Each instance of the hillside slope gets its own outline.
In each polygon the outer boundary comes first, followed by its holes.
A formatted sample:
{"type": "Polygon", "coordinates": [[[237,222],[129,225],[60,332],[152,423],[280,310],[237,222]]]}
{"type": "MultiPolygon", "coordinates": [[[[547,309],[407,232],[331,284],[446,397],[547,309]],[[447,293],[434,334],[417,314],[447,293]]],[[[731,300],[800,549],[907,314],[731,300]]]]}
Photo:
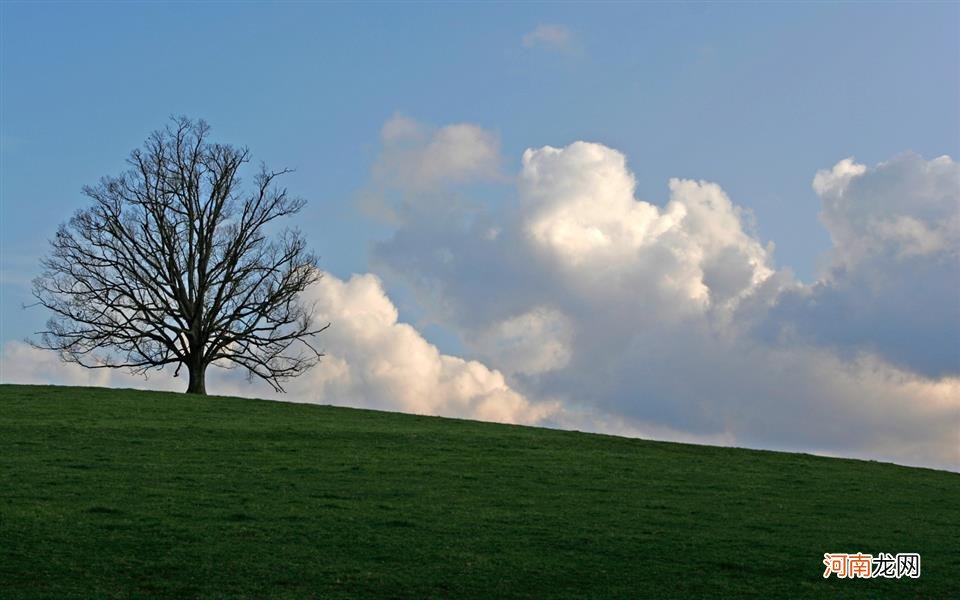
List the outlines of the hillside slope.
{"type": "Polygon", "coordinates": [[[5,597],[188,596],[465,597],[818,596],[828,592],[867,597],[883,594],[960,598],[960,474],[803,455],[652,442],[588,434],[321,406],[121,390],[0,385],[0,595],[5,597]],[[823,580],[823,552],[919,552],[923,558],[921,579],[823,580]]]}

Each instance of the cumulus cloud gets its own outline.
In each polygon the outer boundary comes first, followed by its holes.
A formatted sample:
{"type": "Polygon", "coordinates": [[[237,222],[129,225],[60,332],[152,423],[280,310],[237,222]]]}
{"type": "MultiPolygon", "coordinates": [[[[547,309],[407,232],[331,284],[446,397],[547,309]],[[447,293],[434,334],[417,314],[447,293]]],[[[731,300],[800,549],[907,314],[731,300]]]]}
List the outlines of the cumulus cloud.
{"type": "Polygon", "coordinates": [[[546,307],[535,307],[529,311],[504,320],[479,333],[472,342],[472,346],[479,356],[493,364],[498,364],[510,372],[533,375],[563,368],[568,364],[572,354],[571,342],[573,333],[571,320],[557,310],[546,307]]]}
{"type": "MultiPolygon", "coordinates": [[[[785,337],[782,313],[792,297],[807,297],[826,282],[806,286],[773,264],[773,247],[762,243],[750,226],[752,218],[712,182],[674,179],[663,205],[636,199],[635,180],[622,154],[600,144],[577,142],[563,148],[545,147],[524,152],[515,200],[466,218],[412,218],[377,248],[378,267],[417,291],[422,305],[463,339],[468,351],[506,374],[509,383],[527,397],[562,400],[564,409],[544,418],[546,423],[647,432],[680,432],[702,440],[792,450],[809,450],[958,468],[956,440],[960,407],[960,382],[956,377],[935,375],[898,362],[869,344],[854,343],[849,353],[819,339],[803,344],[785,337]]],[[[817,175],[816,186],[824,199],[825,217],[846,268],[856,264],[875,279],[884,275],[885,263],[869,258],[874,251],[860,247],[866,230],[896,250],[879,254],[912,261],[915,274],[923,263],[950,283],[939,254],[954,247],[947,184],[917,181],[877,183],[862,198],[882,192],[902,197],[899,213],[881,200],[873,219],[850,219],[851,188],[870,174],[868,169],[850,160],[817,175]]],[[[921,299],[904,295],[883,300],[900,311],[921,311],[921,299]]],[[[929,177],[945,177],[949,159],[937,159],[932,166],[913,165],[929,177]]],[[[850,310],[874,300],[876,289],[865,285],[850,310]]],[[[844,327],[836,315],[824,315],[823,329],[844,327]]],[[[955,321],[946,320],[943,331],[956,336],[955,321]]]]}
{"type": "Polygon", "coordinates": [[[917,154],[907,153],[869,169],[850,158],[840,161],[832,169],[817,172],[812,185],[821,199],[823,208],[821,217],[833,240],[833,261],[835,266],[851,267],[878,257],[899,259],[943,253],[957,255],[960,236],[960,166],[947,155],[927,161],[917,154]]]}
{"type": "MultiPolygon", "coordinates": [[[[329,352],[320,365],[289,383],[286,396],[274,393],[265,386],[248,383],[238,371],[211,368],[208,372],[208,388],[218,394],[273,398],[327,404],[334,404],[514,423],[537,423],[558,409],[552,402],[533,403],[509,386],[501,373],[478,362],[444,354],[426,340],[409,324],[398,322],[397,309],[386,295],[378,278],[371,274],[356,275],[345,281],[328,274],[305,293],[305,300],[316,305],[317,318],[333,323],[320,339],[329,352]]],[[[185,382],[174,379],[168,371],[152,373],[149,379],[114,370],[90,370],[60,363],[55,353],[39,350],[22,343],[12,342],[4,347],[2,380],[11,383],[53,383],[169,390],[183,390],[185,382]]]]}
{"type": "Polygon", "coordinates": [[[568,28],[562,25],[556,24],[539,24],[532,30],[524,34],[521,39],[523,46],[529,48],[538,47],[543,47],[551,49],[558,49],[566,47],[571,43],[572,35],[568,28]]]}
{"type": "Polygon", "coordinates": [[[832,238],[833,245],[825,271],[814,285],[796,287],[782,294],[776,307],[763,323],[761,333],[785,343],[811,343],[828,345],[848,354],[869,350],[900,366],[931,377],[960,374],[960,178],[960,165],[946,156],[927,161],[915,154],[906,154],[870,168],[849,158],[817,173],[812,184],[822,203],[821,217],[832,238]]]}
{"type": "Polygon", "coordinates": [[[422,414],[435,414],[507,422],[535,422],[553,410],[551,404],[534,405],[510,387],[501,373],[490,369],[481,363],[443,354],[408,323],[399,323],[397,309],[386,295],[379,279],[372,274],[356,275],[345,282],[329,275],[310,291],[309,297],[315,301],[320,318],[334,323],[325,333],[324,346],[331,349],[327,365],[315,370],[304,383],[318,401],[382,408],[422,414]]]}
{"type": "Polygon", "coordinates": [[[731,305],[771,275],[767,250],[745,228],[743,214],[715,183],[674,179],[669,182],[671,198],[664,208],[634,198],[635,181],[622,154],[599,144],[576,142],[563,149],[548,147],[524,152],[520,194],[526,206],[523,228],[532,249],[553,262],[566,281],[588,295],[609,295],[618,303],[626,293],[643,293],[682,310],[697,311],[731,305]]]}

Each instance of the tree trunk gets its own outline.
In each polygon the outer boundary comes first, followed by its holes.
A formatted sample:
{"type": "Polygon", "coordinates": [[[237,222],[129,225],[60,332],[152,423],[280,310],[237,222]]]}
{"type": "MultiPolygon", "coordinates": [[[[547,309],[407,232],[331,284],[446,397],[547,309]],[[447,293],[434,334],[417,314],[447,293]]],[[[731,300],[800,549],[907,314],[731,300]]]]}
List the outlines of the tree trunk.
{"type": "Polygon", "coordinates": [[[205,382],[205,375],[206,365],[199,362],[188,366],[189,376],[189,381],[186,393],[191,394],[206,395],[205,382]]]}

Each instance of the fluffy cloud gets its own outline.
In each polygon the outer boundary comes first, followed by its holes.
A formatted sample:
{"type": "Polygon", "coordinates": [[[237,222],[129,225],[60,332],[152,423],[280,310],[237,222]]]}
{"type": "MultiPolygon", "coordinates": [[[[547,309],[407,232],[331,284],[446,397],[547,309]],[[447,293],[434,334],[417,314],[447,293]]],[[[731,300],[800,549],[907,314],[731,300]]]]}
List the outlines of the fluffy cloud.
{"type": "Polygon", "coordinates": [[[536,422],[555,409],[550,403],[534,405],[508,386],[502,374],[477,362],[442,354],[409,324],[399,323],[397,309],[386,295],[378,278],[370,274],[352,276],[347,282],[327,275],[307,296],[316,303],[319,318],[333,323],[324,335],[323,344],[330,349],[330,356],[302,382],[296,383],[300,390],[310,390],[316,401],[380,408],[425,414],[435,414],[507,422],[536,422]]]}
{"type": "Polygon", "coordinates": [[[556,370],[564,367],[569,363],[572,353],[571,342],[573,333],[571,320],[557,310],[545,307],[535,307],[528,312],[503,320],[477,335],[472,342],[472,348],[483,358],[489,362],[502,365],[512,372],[532,375],[556,370]]]}
{"type": "MultiPolygon", "coordinates": [[[[750,227],[750,215],[735,205],[716,183],[671,179],[668,199],[662,206],[634,198],[635,181],[622,154],[599,144],[576,142],[564,148],[528,149],[523,156],[516,200],[466,218],[426,214],[410,219],[377,249],[378,266],[395,281],[411,286],[433,317],[458,332],[469,352],[505,373],[511,385],[528,397],[560,399],[564,407],[543,420],[549,424],[672,434],[753,446],[843,454],[958,468],[956,433],[960,408],[960,382],[955,376],[918,371],[859,339],[845,352],[819,338],[803,344],[785,333],[791,298],[807,298],[829,284],[827,278],[808,287],[773,266],[772,247],[762,244],[750,227]]],[[[898,279],[877,255],[910,262],[914,276],[925,268],[943,278],[938,290],[957,289],[941,257],[952,250],[956,201],[948,184],[926,180],[950,176],[953,163],[945,158],[926,163],[914,156],[912,168],[891,169],[897,160],[878,167],[890,181],[878,181],[852,194],[873,171],[850,160],[817,175],[815,186],[824,200],[824,219],[835,240],[836,265],[858,265],[863,277],[898,279]],[[880,193],[890,197],[866,208],[859,205],[880,193]],[[863,232],[870,231],[875,239],[864,247],[863,232]]],[[[901,314],[923,311],[923,300],[903,294],[882,300],[901,314]]],[[[875,288],[863,285],[849,310],[878,301],[875,288]]],[[[821,315],[823,331],[849,326],[836,315],[821,315]]],[[[941,322],[941,332],[956,336],[955,315],[941,322]]],[[[952,360],[942,346],[930,349],[942,360],[952,360]]],[[[902,331],[919,331],[916,316],[902,331]]],[[[838,281],[839,267],[832,271],[829,283],[838,281]]],[[[930,322],[947,317],[941,311],[930,322]]]]}
{"type": "Polygon", "coordinates": [[[625,294],[644,294],[683,310],[700,311],[731,306],[772,274],[766,249],[745,229],[743,215],[716,184],[676,179],[670,181],[671,198],[663,209],[634,198],[635,181],[622,154],[599,144],[576,142],[563,149],[548,147],[524,152],[520,191],[525,207],[523,230],[533,251],[550,260],[569,286],[593,298],[600,294],[620,304],[625,294]]]}
{"type": "MultiPolygon", "coordinates": [[[[208,388],[218,394],[263,397],[328,404],[334,404],[515,423],[536,423],[557,411],[556,403],[532,403],[508,385],[502,374],[477,362],[442,354],[410,325],[397,322],[397,309],[386,296],[378,278],[370,274],[356,275],[345,281],[328,274],[306,293],[305,301],[315,304],[318,319],[330,321],[332,325],[322,336],[322,344],[331,350],[320,365],[287,385],[288,395],[278,395],[264,386],[246,382],[239,371],[210,368],[208,388]]],[[[60,363],[55,354],[15,342],[4,348],[2,381],[16,383],[53,383],[172,390],[182,390],[186,383],[172,378],[168,370],[151,374],[149,379],[111,370],[89,370],[60,363]]]]}
{"type": "Polygon", "coordinates": [[[834,268],[856,266],[874,259],[906,259],[942,254],[957,256],[960,239],[960,166],[949,157],[944,156],[928,161],[913,153],[908,153],[869,169],[850,158],[840,161],[831,169],[817,172],[812,186],[823,202],[822,219],[834,243],[833,256],[834,268]]]}
{"type": "Polygon", "coordinates": [[[396,115],[385,123],[381,131],[382,149],[373,167],[373,181],[361,194],[361,205],[369,213],[395,222],[402,221],[412,202],[431,209],[445,209],[449,201],[448,196],[436,193],[453,185],[500,178],[501,162],[498,136],[474,124],[460,123],[434,128],[402,115],[396,115]]]}
{"type": "Polygon", "coordinates": [[[915,154],[906,154],[870,168],[845,158],[831,169],[818,172],[812,185],[822,201],[822,219],[834,243],[825,272],[814,285],[796,287],[782,294],[777,305],[763,323],[761,334],[784,343],[812,343],[830,346],[850,355],[867,349],[900,366],[933,377],[960,374],[960,212],[960,165],[945,156],[928,161],[915,154]]]}
{"type": "Polygon", "coordinates": [[[521,39],[523,46],[529,48],[540,46],[552,49],[558,49],[566,47],[572,41],[572,36],[568,28],[562,25],[556,24],[539,24],[532,30],[524,34],[521,39]]]}

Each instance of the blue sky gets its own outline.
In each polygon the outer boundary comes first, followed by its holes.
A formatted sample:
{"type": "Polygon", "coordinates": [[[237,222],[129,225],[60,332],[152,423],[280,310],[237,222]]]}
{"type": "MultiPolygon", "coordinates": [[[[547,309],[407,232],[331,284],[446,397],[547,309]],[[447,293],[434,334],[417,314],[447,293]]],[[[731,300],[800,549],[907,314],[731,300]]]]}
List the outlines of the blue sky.
{"type": "MultiPolygon", "coordinates": [[[[364,214],[356,203],[384,152],[381,130],[390,119],[403,114],[429,131],[454,123],[470,123],[497,137],[504,175],[516,177],[526,148],[563,147],[582,139],[622,152],[636,180],[636,197],[664,207],[670,177],[717,182],[737,206],[753,212],[760,244],[775,243],[771,266],[792,269],[801,283],[813,285],[838,260],[821,217],[822,199],[810,186],[815,173],[851,156],[868,167],[913,152],[926,159],[960,154],[960,8],[956,3],[652,4],[405,4],[331,5],[308,3],[2,3],[2,10],[2,169],[1,344],[23,339],[42,324],[46,315],[19,307],[30,299],[28,283],[55,227],[85,203],[79,188],[122,169],[126,154],[174,113],[207,119],[217,139],[250,147],[256,160],[297,169],[286,185],[310,202],[299,223],[332,275],[344,280],[354,273],[377,272],[404,319],[417,322],[426,339],[448,352],[463,352],[470,332],[424,308],[408,279],[381,273],[385,259],[374,260],[396,233],[395,227],[364,214]],[[565,32],[563,41],[524,44],[524,35],[548,25],[565,32]]],[[[502,179],[456,192],[508,204],[520,193],[502,179]]]]}

